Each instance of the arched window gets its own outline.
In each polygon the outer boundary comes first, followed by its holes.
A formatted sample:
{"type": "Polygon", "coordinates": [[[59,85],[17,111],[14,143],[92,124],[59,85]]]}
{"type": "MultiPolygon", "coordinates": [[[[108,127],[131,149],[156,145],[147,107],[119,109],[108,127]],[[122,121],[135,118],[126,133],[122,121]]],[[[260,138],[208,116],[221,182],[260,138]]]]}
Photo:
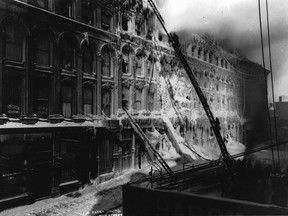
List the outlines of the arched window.
{"type": "Polygon", "coordinates": [[[6,28],[5,31],[5,39],[6,44],[5,55],[6,59],[15,61],[20,62],[22,62],[23,58],[23,54],[24,36],[24,31],[22,27],[18,24],[14,23],[9,23],[6,28]]]}
{"type": "Polygon", "coordinates": [[[110,77],[111,75],[111,56],[108,48],[106,46],[102,49],[101,54],[102,54],[101,69],[102,76],[105,76],[110,77]]]}
{"type": "Polygon", "coordinates": [[[110,117],[112,110],[112,93],[111,88],[104,86],[106,87],[102,87],[102,103],[101,108],[103,112],[104,112],[106,116],[110,117]]]}
{"type": "Polygon", "coordinates": [[[125,15],[122,15],[122,30],[127,31],[128,31],[128,23],[129,21],[125,15]]]}
{"type": "Polygon", "coordinates": [[[143,63],[143,58],[136,58],[136,75],[139,76],[143,76],[143,71],[142,73],[143,69],[142,71],[143,63]]]}
{"type": "Polygon", "coordinates": [[[36,65],[40,66],[44,66],[49,67],[51,64],[51,42],[47,36],[46,37],[45,32],[41,32],[41,34],[39,34],[36,36],[35,53],[35,61],[36,65]]]}
{"type": "Polygon", "coordinates": [[[8,73],[3,73],[2,92],[3,97],[2,106],[2,111],[10,117],[19,117],[22,112],[22,110],[24,103],[25,94],[25,90],[23,85],[24,77],[19,74],[19,72],[23,74],[25,73],[23,62],[25,59],[24,53],[25,35],[25,31],[23,27],[18,23],[11,21],[7,22],[3,29],[3,35],[4,39],[3,44],[4,52],[5,64],[11,66],[9,69],[4,67],[2,68],[8,73]],[[16,63],[17,68],[13,68],[16,63]]]}
{"type": "Polygon", "coordinates": [[[83,65],[82,69],[85,73],[92,74],[93,72],[93,66],[92,68],[93,62],[93,55],[91,50],[86,44],[83,49],[84,49],[83,54],[83,63],[82,61],[83,65]]]}
{"type": "Polygon", "coordinates": [[[212,63],[213,57],[213,53],[211,52],[209,52],[209,63],[212,63]]]}
{"type": "Polygon", "coordinates": [[[75,38],[74,38],[70,35],[63,35],[60,41],[61,49],[61,68],[68,71],[73,71],[71,70],[75,69],[75,60],[76,46],[77,42],[75,38]]]}
{"type": "Polygon", "coordinates": [[[198,51],[198,58],[201,59],[202,55],[202,48],[199,48],[198,51]]]}

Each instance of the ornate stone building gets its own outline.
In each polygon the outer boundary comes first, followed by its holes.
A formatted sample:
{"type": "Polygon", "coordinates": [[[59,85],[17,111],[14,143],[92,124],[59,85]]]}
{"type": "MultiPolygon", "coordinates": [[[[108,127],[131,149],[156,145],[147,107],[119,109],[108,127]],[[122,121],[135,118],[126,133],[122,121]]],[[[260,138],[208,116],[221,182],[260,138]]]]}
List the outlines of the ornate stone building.
{"type": "MultiPolygon", "coordinates": [[[[1,175],[0,198],[1,208],[9,204],[9,200],[34,200],[45,197],[59,195],[93,180],[100,181],[111,178],[130,168],[141,167],[146,161],[142,154],[138,136],[133,131],[121,108],[127,108],[147,134],[155,128],[163,134],[167,133],[167,126],[161,117],[164,110],[170,115],[171,104],[165,80],[173,84],[172,92],[185,118],[185,125],[173,115],[169,118],[174,124],[174,131],[180,125],[179,132],[196,145],[216,144],[207,119],[204,114],[198,98],[166,38],[161,32],[158,22],[145,1],[128,0],[124,1],[74,0],[2,0],[0,4],[0,27],[1,31],[0,50],[0,113],[6,114],[1,116],[0,135],[1,175]]],[[[249,61],[227,53],[218,47],[215,43],[197,36],[191,36],[192,40],[182,45],[187,55],[187,59],[215,114],[220,120],[223,135],[245,143],[247,130],[243,121],[259,109],[250,103],[263,107],[263,83],[261,79],[261,67],[249,61]]],[[[159,150],[159,146],[155,141],[155,148],[159,150]]]]}

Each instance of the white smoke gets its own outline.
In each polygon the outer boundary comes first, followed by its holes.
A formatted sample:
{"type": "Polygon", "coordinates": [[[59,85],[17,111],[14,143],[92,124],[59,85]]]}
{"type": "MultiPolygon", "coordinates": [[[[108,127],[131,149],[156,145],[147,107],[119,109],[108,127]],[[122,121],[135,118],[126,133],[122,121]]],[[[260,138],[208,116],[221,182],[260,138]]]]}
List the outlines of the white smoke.
{"type": "MultiPolygon", "coordinates": [[[[256,0],[166,0],[157,0],[161,2],[161,11],[169,31],[184,31],[188,34],[208,34],[212,36],[225,48],[231,50],[238,49],[242,55],[246,56],[252,60],[262,64],[261,46],[259,20],[258,1],[256,0]]],[[[274,82],[276,95],[288,95],[288,90],[283,80],[288,80],[287,76],[284,69],[288,67],[288,16],[287,10],[288,8],[288,0],[268,0],[269,7],[270,33],[272,53],[272,60],[274,76],[274,82]]],[[[269,60],[267,55],[268,51],[266,13],[265,0],[261,0],[263,34],[266,57],[265,62],[267,68],[269,69],[269,60]]]]}

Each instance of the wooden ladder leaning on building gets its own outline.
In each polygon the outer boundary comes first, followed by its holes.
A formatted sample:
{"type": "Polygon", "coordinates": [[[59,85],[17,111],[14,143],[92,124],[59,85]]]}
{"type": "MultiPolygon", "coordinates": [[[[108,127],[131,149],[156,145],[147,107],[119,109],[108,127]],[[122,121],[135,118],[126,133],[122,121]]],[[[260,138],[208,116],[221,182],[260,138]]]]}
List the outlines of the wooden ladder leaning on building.
{"type": "Polygon", "coordinates": [[[170,175],[174,174],[173,173],[172,169],[171,169],[159,153],[153,146],[151,142],[147,137],[141,128],[138,124],[132,117],[128,112],[127,109],[123,109],[127,115],[130,122],[134,131],[139,135],[144,152],[145,155],[149,164],[150,164],[157,167],[157,170],[162,170],[162,168],[170,175]],[[156,159],[156,161],[154,161],[149,152],[150,149],[150,151],[156,159]],[[147,146],[145,144],[146,142],[148,145],[148,149],[147,146]],[[158,161],[160,164],[160,165],[157,163],[158,161]]]}

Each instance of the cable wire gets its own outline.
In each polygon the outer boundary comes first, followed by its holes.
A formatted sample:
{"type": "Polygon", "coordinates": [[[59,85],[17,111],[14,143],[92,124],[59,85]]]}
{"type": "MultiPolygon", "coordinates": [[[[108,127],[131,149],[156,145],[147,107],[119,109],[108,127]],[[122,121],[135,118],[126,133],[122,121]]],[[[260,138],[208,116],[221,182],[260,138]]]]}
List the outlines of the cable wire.
{"type": "MultiPolygon", "coordinates": [[[[269,18],[269,16],[268,1],[266,0],[266,6],[267,22],[268,38],[269,56],[270,69],[271,77],[271,84],[272,94],[273,108],[274,106],[273,112],[274,126],[275,136],[275,140],[277,144],[278,142],[278,137],[277,124],[276,117],[275,102],[274,85],[273,75],[272,64],[271,50],[270,35],[269,18]]],[[[276,147],[277,151],[277,155],[278,159],[277,164],[278,164],[278,168],[280,171],[280,161],[279,148],[278,146],[276,147]]]]}
{"type": "MultiPolygon", "coordinates": [[[[262,24],[261,13],[261,5],[260,0],[258,0],[259,18],[260,31],[261,41],[262,60],[263,66],[263,72],[265,85],[265,89],[266,105],[267,114],[269,123],[269,128],[270,142],[271,146],[273,144],[272,135],[272,130],[270,114],[268,106],[268,101],[267,84],[266,70],[265,63],[264,49],[263,36],[262,24]]],[[[272,152],[272,158],[273,166],[275,169],[274,151],[273,147],[271,150],[272,152]]]]}

